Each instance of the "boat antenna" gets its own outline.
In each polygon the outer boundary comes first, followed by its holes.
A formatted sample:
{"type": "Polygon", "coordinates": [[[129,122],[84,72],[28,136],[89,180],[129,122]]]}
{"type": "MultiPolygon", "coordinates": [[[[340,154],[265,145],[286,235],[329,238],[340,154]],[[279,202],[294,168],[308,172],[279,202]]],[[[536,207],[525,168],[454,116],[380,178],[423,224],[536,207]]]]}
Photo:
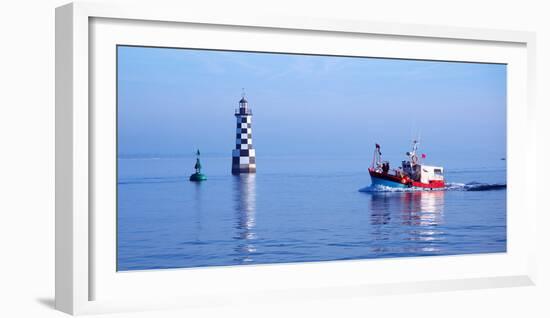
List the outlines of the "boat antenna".
{"type": "MultiPolygon", "coordinates": [[[[410,135],[411,140],[415,140],[414,137],[415,139],[415,131],[417,131],[416,126],[417,128],[416,119],[414,119],[411,124],[410,135]]],[[[416,134],[417,137],[419,135],[417,134],[416,134]]]]}

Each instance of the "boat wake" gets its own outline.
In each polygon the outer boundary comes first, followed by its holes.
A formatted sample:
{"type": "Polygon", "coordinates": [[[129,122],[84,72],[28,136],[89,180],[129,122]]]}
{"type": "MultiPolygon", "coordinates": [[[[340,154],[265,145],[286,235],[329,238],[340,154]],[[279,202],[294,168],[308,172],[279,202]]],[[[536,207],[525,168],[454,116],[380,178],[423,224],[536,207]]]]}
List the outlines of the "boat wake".
{"type": "Polygon", "coordinates": [[[506,184],[500,183],[487,183],[472,182],[468,183],[450,183],[446,184],[445,188],[441,189],[428,190],[420,188],[397,188],[381,185],[373,185],[369,186],[359,189],[360,192],[368,192],[372,193],[383,192],[406,192],[429,191],[484,191],[501,190],[506,189],[506,184]]]}
{"type": "Polygon", "coordinates": [[[450,183],[446,185],[445,189],[447,190],[470,191],[484,191],[499,190],[506,189],[506,184],[504,183],[486,183],[472,182],[470,183],[465,183],[467,184],[459,183],[450,183]]]}

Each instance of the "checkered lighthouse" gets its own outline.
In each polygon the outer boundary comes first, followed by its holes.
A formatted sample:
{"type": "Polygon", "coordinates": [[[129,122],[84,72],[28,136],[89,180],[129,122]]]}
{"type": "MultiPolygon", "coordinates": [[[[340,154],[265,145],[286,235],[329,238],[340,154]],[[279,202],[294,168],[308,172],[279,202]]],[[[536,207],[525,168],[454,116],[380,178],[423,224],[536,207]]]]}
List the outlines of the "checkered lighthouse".
{"type": "Polygon", "coordinates": [[[236,133],[236,147],[233,151],[232,156],[232,174],[236,175],[246,173],[255,173],[256,169],[255,150],[252,143],[252,129],[251,125],[252,115],[252,111],[248,106],[248,102],[243,91],[242,99],[239,102],[239,108],[235,110],[235,115],[237,124],[236,133]]]}

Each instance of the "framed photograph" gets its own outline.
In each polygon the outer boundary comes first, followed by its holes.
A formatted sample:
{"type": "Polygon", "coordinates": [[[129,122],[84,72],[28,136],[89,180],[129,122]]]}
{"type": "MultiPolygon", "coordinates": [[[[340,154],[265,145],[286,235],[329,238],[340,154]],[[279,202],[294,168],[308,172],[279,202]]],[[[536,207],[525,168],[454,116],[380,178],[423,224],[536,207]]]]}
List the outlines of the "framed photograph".
{"type": "Polygon", "coordinates": [[[56,10],[56,309],[75,314],[229,303],[237,299],[280,300],[388,294],[407,292],[534,285],[535,200],[526,187],[536,182],[536,174],[524,173],[536,146],[533,96],[534,34],[524,32],[281,17],[237,17],[191,14],[181,8],[122,7],[94,4],[69,4],[56,10]]]}

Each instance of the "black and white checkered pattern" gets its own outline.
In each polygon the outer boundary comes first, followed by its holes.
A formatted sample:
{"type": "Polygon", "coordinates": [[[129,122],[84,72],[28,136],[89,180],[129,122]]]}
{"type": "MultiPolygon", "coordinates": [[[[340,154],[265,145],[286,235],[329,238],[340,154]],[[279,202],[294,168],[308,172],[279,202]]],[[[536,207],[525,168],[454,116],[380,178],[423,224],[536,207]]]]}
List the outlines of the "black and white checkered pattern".
{"type": "Polygon", "coordinates": [[[251,173],[255,173],[256,169],[255,150],[252,143],[252,129],[251,125],[252,115],[251,109],[248,108],[248,104],[244,96],[239,103],[239,109],[236,110],[235,115],[237,120],[236,137],[236,146],[232,154],[232,174],[251,173]]]}

